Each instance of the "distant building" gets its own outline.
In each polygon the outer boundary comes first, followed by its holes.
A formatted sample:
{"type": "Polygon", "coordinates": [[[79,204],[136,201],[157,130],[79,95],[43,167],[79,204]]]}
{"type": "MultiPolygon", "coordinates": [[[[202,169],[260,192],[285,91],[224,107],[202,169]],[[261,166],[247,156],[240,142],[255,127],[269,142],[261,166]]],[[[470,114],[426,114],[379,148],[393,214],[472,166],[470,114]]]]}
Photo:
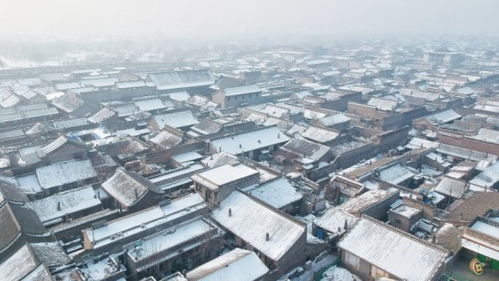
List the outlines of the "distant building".
{"type": "Polygon", "coordinates": [[[236,106],[247,105],[255,103],[261,100],[262,90],[256,85],[251,85],[247,86],[243,86],[232,88],[228,88],[219,91],[213,94],[213,101],[219,104],[223,107],[232,107],[236,106]]]}

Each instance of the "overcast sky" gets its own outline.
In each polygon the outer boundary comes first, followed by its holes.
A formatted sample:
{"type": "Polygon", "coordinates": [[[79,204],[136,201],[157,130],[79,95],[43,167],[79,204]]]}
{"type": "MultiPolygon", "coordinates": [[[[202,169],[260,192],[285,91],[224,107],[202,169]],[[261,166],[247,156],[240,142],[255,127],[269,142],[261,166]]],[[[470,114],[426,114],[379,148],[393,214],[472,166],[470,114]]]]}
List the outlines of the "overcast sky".
{"type": "Polygon", "coordinates": [[[255,36],[298,36],[310,34],[322,35],[355,33],[376,35],[381,34],[429,34],[433,35],[454,34],[499,35],[499,0],[195,0],[0,0],[0,35],[45,36],[151,36],[155,34],[171,37],[188,37],[219,38],[234,39],[255,36]]]}

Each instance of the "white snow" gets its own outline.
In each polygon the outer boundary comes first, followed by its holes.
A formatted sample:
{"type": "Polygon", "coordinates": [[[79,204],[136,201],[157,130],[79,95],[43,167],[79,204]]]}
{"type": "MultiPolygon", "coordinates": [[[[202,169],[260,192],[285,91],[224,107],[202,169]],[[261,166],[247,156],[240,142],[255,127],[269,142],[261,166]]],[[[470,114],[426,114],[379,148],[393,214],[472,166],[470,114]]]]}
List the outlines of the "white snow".
{"type": "Polygon", "coordinates": [[[191,177],[193,180],[213,190],[219,189],[218,187],[253,175],[258,174],[258,171],[242,164],[236,165],[234,166],[226,164],[221,166],[210,169],[197,174],[191,177]]]}
{"type": "Polygon", "coordinates": [[[306,227],[299,223],[286,217],[278,212],[260,204],[244,194],[238,191],[234,191],[231,195],[221,202],[218,208],[213,211],[212,216],[219,223],[240,238],[273,260],[279,260],[302,236],[305,240],[306,227]],[[269,235],[269,241],[265,240],[267,232],[269,235]],[[229,208],[231,211],[231,216],[229,216],[229,208]]]}
{"type": "Polygon", "coordinates": [[[323,277],[319,280],[322,281],[362,281],[359,277],[353,274],[346,269],[341,267],[336,266],[332,266],[323,273],[323,277]]]}
{"type": "Polygon", "coordinates": [[[27,245],[24,246],[3,262],[0,265],[0,280],[5,281],[17,281],[35,269],[37,263],[34,256],[29,249],[27,245]]]}
{"type": "Polygon", "coordinates": [[[301,199],[303,196],[298,192],[296,190],[286,178],[283,177],[267,182],[264,184],[246,189],[245,189],[248,193],[257,198],[278,209],[293,203],[301,199]]]}
{"type": "Polygon", "coordinates": [[[246,152],[252,151],[263,148],[287,142],[290,139],[276,127],[268,127],[265,128],[232,136],[220,138],[212,141],[211,144],[214,149],[219,152],[219,150],[236,155],[246,152]]]}
{"type": "Polygon", "coordinates": [[[410,281],[416,281],[431,280],[435,271],[444,261],[447,255],[445,251],[437,248],[415,238],[393,229],[373,219],[361,218],[357,224],[346,235],[338,244],[339,248],[352,254],[400,278],[410,281]]]}
{"type": "Polygon", "coordinates": [[[162,206],[157,206],[138,212],[129,215],[109,222],[104,226],[96,228],[89,228],[82,231],[87,234],[94,246],[96,248],[104,246],[114,241],[115,239],[132,235],[145,231],[155,226],[161,225],[173,220],[197,211],[206,207],[204,201],[199,194],[191,194],[175,200],[174,200],[169,204],[162,206]]]}
{"type": "Polygon", "coordinates": [[[238,248],[237,248],[229,252],[202,265],[187,273],[186,276],[189,280],[204,281],[230,281],[234,280],[241,281],[251,281],[256,280],[268,272],[268,269],[265,265],[254,252],[238,248]]]}

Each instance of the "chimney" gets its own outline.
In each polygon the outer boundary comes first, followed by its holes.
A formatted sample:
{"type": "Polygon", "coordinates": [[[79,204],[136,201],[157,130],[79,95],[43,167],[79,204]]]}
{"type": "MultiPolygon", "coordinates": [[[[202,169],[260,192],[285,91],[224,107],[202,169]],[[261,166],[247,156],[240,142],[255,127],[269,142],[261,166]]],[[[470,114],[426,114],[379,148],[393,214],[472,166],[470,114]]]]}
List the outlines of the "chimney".
{"type": "Polygon", "coordinates": [[[138,199],[139,195],[138,196],[138,191],[135,189],[134,188],[135,199],[138,199]]]}
{"type": "Polygon", "coordinates": [[[61,211],[61,203],[59,202],[57,202],[57,211],[61,211]]]}
{"type": "Polygon", "coordinates": [[[265,238],[266,241],[269,241],[270,239],[270,235],[267,231],[265,238]]]}
{"type": "Polygon", "coordinates": [[[348,226],[347,218],[346,220],[345,218],[344,225],[344,230],[346,230],[348,226]]]}
{"type": "Polygon", "coordinates": [[[232,215],[232,211],[230,207],[228,210],[228,216],[231,217],[232,215]]]}

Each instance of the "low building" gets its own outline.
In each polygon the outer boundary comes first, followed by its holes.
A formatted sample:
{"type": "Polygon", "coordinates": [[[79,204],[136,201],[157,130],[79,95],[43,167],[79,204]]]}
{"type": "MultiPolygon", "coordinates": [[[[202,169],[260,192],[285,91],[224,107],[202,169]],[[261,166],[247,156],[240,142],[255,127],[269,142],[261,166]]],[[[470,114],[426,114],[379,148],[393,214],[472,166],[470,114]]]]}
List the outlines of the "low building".
{"type": "Polygon", "coordinates": [[[124,247],[126,254],[127,265],[133,278],[142,278],[150,275],[159,276],[177,271],[189,270],[213,258],[223,250],[223,239],[224,232],[218,227],[211,222],[200,217],[180,223],[140,239],[124,247]]]}
{"type": "Polygon", "coordinates": [[[246,156],[255,160],[259,160],[269,155],[276,150],[283,144],[289,141],[289,137],[284,134],[276,126],[260,128],[242,133],[234,134],[227,136],[225,136],[211,140],[210,145],[210,153],[224,152],[235,155],[246,156]]]}
{"type": "Polygon", "coordinates": [[[181,111],[173,112],[153,116],[150,122],[151,126],[156,130],[161,130],[166,126],[177,129],[181,130],[185,130],[199,123],[199,122],[190,110],[185,110],[181,111]]]}
{"type": "Polygon", "coordinates": [[[243,191],[277,209],[293,215],[300,212],[303,199],[303,195],[297,191],[295,187],[291,184],[289,180],[283,177],[279,177],[259,185],[255,185],[244,188],[242,188],[243,191]]]}
{"type": "Polygon", "coordinates": [[[335,203],[342,204],[350,199],[358,196],[367,190],[366,185],[356,181],[348,178],[348,177],[340,175],[336,175],[332,177],[332,178],[329,184],[330,191],[332,199],[335,203]]]}
{"type": "Polygon", "coordinates": [[[238,248],[235,249],[204,264],[194,269],[186,274],[187,281],[230,281],[234,280],[243,281],[262,281],[269,270],[266,265],[262,262],[254,252],[238,248]]]}
{"type": "Polygon", "coordinates": [[[390,209],[388,213],[388,217],[390,224],[398,228],[407,232],[410,232],[412,226],[423,217],[422,210],[403,204],[401,204],[394,208],[390,209]]]}
{"type": "Polygon", "coordinates": [[[233,191],[212,213],[213,219],[229,231],[228,238],[240,247],[254,250],[260,258],[268,267],[277,272],[283,273],[297,265],[301,264],[307,259],[306,234],[307,236],[306,225],[250,197],[239,191],[233,191]]]}
{"type": "Polygon", "coordinates": [[[242,164],[235,165],[233,166],[227,164],[207,170],[192,176],[192,180],[194,181],[196,191],[212,206],[216,206],[217,205],[231,194],[237,188],[242,188],[256,184],[259,182],[260,176],[258,171],[242,164]]]}
{"type": "Polygon", "coordinates": [[[389,278],[397,280],[418,281],[423,281],[438,280],[445,267],[445,261],[448,255],[446,251],[425,241],[409,235],[369,217],[363,216],[347,234],[342,239],[338,244],[341,254],[342,265],[365,280],[379,280],[379,278],[389,278]]]}
{"type": "Polygon", "coordinates": [[[0,263],[0,280],[5,281],[17,281],[21,280],[26,281],[36,280],[47,281],[53,280],[52,276],[46,266],[39,261],[30,245],[26,244],[12,255],[8,258],[0,263]]]}
{"type": "Polygon", "coordinates": [[[375,218],[381,219],[385,218],[390,207],[399,197],[399,191],[395,189],[390,189],[386,190],[382,189],[374,189],[366,192],[354,198],[353,198],[338,206],[338,208],[345,212],[359,217],[363,214],[365,214],[375,218]]]}
{"type": "Polygon", "coordinates": [[[262,89],[256,85],[250,85],[246,86],[243,86],[231,88],[227,88],[219,91],[213,94],[213,101],[219,104],[223,107],[232,107],[236,106],[252,104],[257,102],[261,100],[262,89]]]}
{"type": "Polygon", "coordinates": [[[126,274],[126,270],[123,264],[116,257],[104,255],[102,255],[74,265],[59,272],[54,275],[54,280],[77,281],[85,280],[106,281],[121,281],[125,279],[126,274]]]}
{"type": "Polygon", "coordinates": [[[171,201],[166,201],[157,206],[151,207],[108,222],[102,221],[95,223],[89,228],[82,230],[83,241],[84,249],[96,253],[121,251],[123,246],[140,239],[143,237],[173,226],[179,223],[207,213],[207,207],[203,199],[197,194],[191,194],[171,201]]]}
{"type": "Polygon", "coordinates": [[[348,213],[336,207],[333,207],[328,210],[322,215],[313,221],[312,230],[313,234],[320,239],[328,240],[333,244],[330,246],[335,246],[335,244],[341,236],[345,233],[356,223],[359,218],[348,213]]]}
{"type": "Polygon", "coordinates": [[[303,170],[307,171],[317,167],[320,162],[328,162],[333,158],[329,147],[309,140],[293,138],[288,142],[279,148],[279,149],[275,154],[276,161],[286,167],[293,169],[303,170]]]}
{"type": "Polygon", "coordinates": [[[144,207],[153,205],[157,203],[161,200],[161,191],[152,183],[138,174],[124,170],[123,168],[118,168],[112,176],[101,185],[103,190],[111,196],[115,201],[115,206],[127,211],[132,208],[136,209],[140,209],[144,207]]]}
{"type": "Polygon", "coordinates": [[[486,265],[485,270],[491,271],[491,273],[495,272],[496,276],[499,274],[499,230],[499,210],[493,210],[482,216],[477,218],[468,225],[461,239],[461,246],[463,250],[462,254],[464,258],[470,260],[470,268],[473,268],[474,273],[478,275],[483,274],[483,267],[481,273],[478,268],[474,268],[473,263],[475,258],[480,262],[486,265]]]}
{"type": "Polygon", "coordinates": [[[101,209],[102,208],[100,199],[97,194],[91,186],[87,186],[80,188],[74,189],[55,194],[46,198],[28,202],[26,205],[35,211],[39,217],[41,221],[46,227],[65,222],[90,214],[101,209]]]}

